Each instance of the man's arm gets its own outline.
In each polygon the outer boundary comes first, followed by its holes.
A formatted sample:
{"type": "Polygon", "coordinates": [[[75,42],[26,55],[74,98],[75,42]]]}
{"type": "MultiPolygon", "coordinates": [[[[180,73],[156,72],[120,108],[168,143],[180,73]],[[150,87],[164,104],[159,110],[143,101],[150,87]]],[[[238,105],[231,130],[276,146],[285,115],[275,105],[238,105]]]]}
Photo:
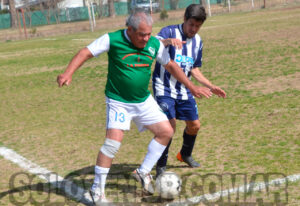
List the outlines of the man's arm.
{"type": "Polygon", "coordinates": [[[70,84],[72,80],[72,76],[74,73],[84,62],[93,57],[93,56],[89,49],[87,48],[83,48],[73,57],[64,73],[57,76],[57,82],[60,88],[61,87],[64,85],[68,85],[70,84]]]}
{"type": "Polygon", "coordinates": [[[201,72],[198,68],[193,68],[191,71],[191,75],[200,83],[211,90],[211,92],[220,97],[226,98],[226,93],[220,88],[212,84],[201,72]]]}
{"type": "Polygon", "coordinates": [[[184,87],[187,87],[195,97],[200,98],[203,96],[204,96],[207,98],[209,98],[212,94],[209,88],[203,87],[198,87],[191,82],[179,66],[172,60],[170,62],[165,65],[163,65],[166,70],[175,78],[180,82],[186,86],[184,87]]]}

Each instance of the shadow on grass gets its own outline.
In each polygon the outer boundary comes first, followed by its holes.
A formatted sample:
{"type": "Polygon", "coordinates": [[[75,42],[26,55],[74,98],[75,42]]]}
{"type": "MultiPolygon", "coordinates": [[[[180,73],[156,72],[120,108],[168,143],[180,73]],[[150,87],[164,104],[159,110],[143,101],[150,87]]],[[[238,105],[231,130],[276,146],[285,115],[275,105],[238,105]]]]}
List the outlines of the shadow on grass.
{"type": "MultiPolygon", "coordinates": [[[[51,182],[45,183],[39,179],[37,175],[29,174],[25,172],[14,173],[9,180],[9,190],[0,193],[0,201],[8,195],[9,202],[14,205],[45,205],[49,206],[56,205],[76,205],[80,202],[86,205],[90,205],[88,201],[86,201],[82,193],[78,192],[77,187],[81,187],[86,191],[91,187],[94,177],[94,166],[90,166],[74,171],[73,171],[66,175],[62,181],[51,182]],[[54,194],[63,197],[62,200],[59,198],[53,196],[54,194]],[[71,195],[66,194],[66,190],[71,191],[71,195]],[[70,186],[70,182],[74,183],[70,186]]],[[[140,166],[137,164],[113,164],[107,177],[106,192],[107,196],[112,199],[115,205],[142,205],[140,204],[162,205],[168,201],[162,199],[158,196],[147,196],[143,191],[139,183],[136,182],[131,176],[132,171],[133,171],[140,166]]],[[[182,166],[171,167],[173,166],[168,166],[168,168],[177,168],[182,166]]]]}

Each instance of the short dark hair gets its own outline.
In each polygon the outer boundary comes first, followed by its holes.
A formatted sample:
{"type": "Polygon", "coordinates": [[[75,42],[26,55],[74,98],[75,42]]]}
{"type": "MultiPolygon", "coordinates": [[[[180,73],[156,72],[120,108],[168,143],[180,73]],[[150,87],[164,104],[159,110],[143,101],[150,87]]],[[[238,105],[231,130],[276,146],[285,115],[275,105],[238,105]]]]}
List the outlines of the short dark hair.
{"type": "Polygon", "coordinates": [[[184,16],[185,18],[185,20],[187,20],[191,18],[196,19],[194,20],[199,21],[204,22],[206,19],[206,13],[205,9],[202,5],[198,4],[192,4],[190,5],[186,8],[184,16]]]}

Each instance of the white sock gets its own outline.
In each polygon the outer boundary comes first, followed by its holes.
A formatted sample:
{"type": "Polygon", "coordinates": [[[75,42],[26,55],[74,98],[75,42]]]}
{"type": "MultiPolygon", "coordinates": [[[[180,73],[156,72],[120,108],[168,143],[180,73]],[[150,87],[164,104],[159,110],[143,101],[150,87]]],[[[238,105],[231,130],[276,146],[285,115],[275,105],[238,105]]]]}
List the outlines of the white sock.
{"type": "Polygon", "coordinates": [[[97,165],[95,167],[95,175],[94,182],[92,186],[92,190],[95,191],[96,188],[99,187],[100,187],[100,190],[102,194],[106,191],[105,190],[106,179],[109,172],[110,168],[104,168],[97,165]]]}
{"type": "Polygon", "coordinates": [[[141,171],[143,173],[150,173],[152,169],[158,160],[160,158],[166,147],[166,146],[163,145],[159,143],[154,139],[152,139],[148,146],[148,151],[141,166],[140,165],[139,171],[141,171]]]}

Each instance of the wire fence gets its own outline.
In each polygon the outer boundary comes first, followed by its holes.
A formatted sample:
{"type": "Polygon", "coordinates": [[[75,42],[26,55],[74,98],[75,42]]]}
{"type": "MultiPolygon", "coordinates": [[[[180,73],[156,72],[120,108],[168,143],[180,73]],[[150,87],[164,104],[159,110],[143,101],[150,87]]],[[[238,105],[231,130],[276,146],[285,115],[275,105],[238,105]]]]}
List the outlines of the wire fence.
{"type": "Polygon", "coordinates": [[[208,11],[212,15],[220,14],[225,13],[232,12],[245,11],[249,11],[261,9],[287,5],[294,5],[292,4],[298,5],[300,4],[300,0],[212,0],[210,6],[206,1],[206,7],[208,11]]]}
{"type": "MultiPolygon", "coordinates": [[[[205,6],[207,11],[209,15],[214,15],[224,13],[240,11],[248,11],[260,9],[264,8],[268,8],[281,5],[289,5],[293,4],[298,5],[300,4],[300,0],[163,0],[165,1],[160,0],[160,8],[158,12],[164,10],[169,10],[184,9],[189,5],[193,3],[199,3],[205,6]]],[[[36,26],[43,25],[57,24],[67,22],[81,21],[88,20],[89,16],[88,7],[79,7],[75,8],[70,8],[58,9],[60,8],[52,9],[54,8],[49,9],[34,11],[25,11],[24,16],[26,26],[31,28],[36,26]]],[[[101,5],[91,4],[94,18],[98,19],[109,16],[109,9],[107,4],[101,5]]],[[[114,2],[115,13],[117,16],[126,15],[130,12],[130,4],[127,2],[114,2]]],[[[0,14],[0,29],[6,29],[11,27],[11,23],[10,14],[0,14]]],[[[23,23],[21,13],[17,12],[17,16],[19,20],[21,26],[23,27],[23,23]]]]}

